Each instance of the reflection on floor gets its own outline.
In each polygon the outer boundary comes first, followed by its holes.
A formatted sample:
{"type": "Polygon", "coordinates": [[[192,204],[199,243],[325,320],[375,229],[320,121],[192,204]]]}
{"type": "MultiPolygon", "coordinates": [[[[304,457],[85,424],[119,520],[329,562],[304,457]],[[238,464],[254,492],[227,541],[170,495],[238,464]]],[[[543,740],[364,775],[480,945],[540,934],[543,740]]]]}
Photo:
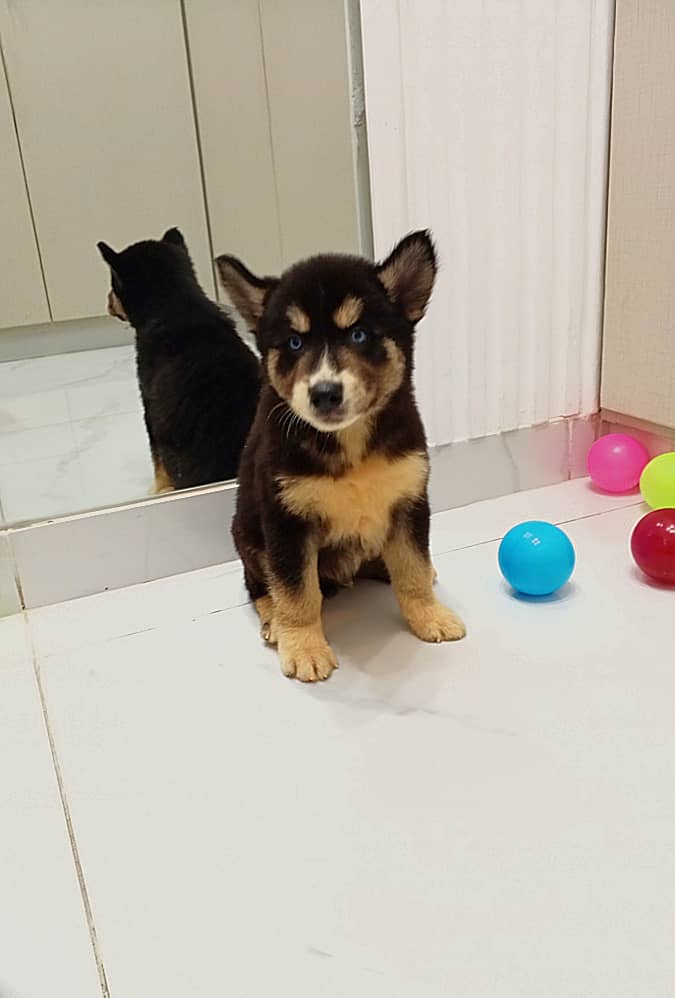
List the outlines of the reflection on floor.
{"type": "Polygon", "coordinates": [[[152,470],[135,371],[135,351],[131,345],[1,363],[0,368],[0,505],[7,523],[52,517],[127,501],[147,495],[152,483],[152,470]]]}
{"type": "Polygon", "coordinates": [[[633,568],[626,548],[630,529],[641,513],[639,498],[598,497],[583,480],[436,515],[432,532],[440,592],[467,620],[469,637],[458,645],[424,646],[404,631],[389,587],[368,583],[327,603],[324,620],[342,667],[326,685],[306,687],[281,678],[274,652],[264,649],[235,564],[40,610],[0,622],[0,781],[3,788],[0,927],[0,994],[88,998],[97,991],[91,937],[82,909],[33,672],[30,632],[55,754],[96,936],[96,950],[114,998],[199,995],[402,998],[485,998],[667,995],[675,977],[675,780],[675,672],[671,650],[674,593],[648,586],[633,568]],[[579,555],[574,581],[556,600],[533,603],[515,599],[498,578],[495,537],[526,517],[563,521],[579,555]]]}

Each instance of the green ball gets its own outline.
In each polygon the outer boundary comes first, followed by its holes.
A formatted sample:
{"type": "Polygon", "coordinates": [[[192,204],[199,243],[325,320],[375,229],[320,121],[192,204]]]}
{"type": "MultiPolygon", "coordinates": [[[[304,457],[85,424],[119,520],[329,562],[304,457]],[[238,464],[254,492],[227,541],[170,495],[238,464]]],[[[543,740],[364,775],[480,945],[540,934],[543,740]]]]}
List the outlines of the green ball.
{"type": "Polygon", "coordinates": [[[640,489],[644,500],[652,509],[675,508],[675,452],[668,452],[653,458],[647,465],[642,473],[640,480],[640,489]]]}

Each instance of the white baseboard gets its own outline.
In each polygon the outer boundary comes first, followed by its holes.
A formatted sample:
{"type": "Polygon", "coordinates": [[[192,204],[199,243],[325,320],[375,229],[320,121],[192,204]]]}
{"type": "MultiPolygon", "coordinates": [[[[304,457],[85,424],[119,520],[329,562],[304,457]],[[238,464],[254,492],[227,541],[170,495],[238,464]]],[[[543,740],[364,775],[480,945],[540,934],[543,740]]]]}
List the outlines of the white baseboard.
{"type": "Polygon", "coordinates": [[[675,429],[655,424],[609,410],[603,409],[600,415],[602,432],[624,432],[634,436],[644,444],[652,456],[662,453],[675,450],[675,429]]]}
{"type": "MultiPolygon", "coordinates": [[[[229,561],[237,557],[229,531],[236,498],[236,484],[232,483],[152,498],[123,506],[0,531],[0,615],[152,580],[229,561]]],[[[555,483],[585,474],[585,455],[597,432],[598,420],[594,417],[569,419],[433,449],[430,495],[434,512],[501,495],[555,483]]]]}
{"type": "Polygon", "coordinates": [[[131,327],[109,316],[99,316],[78,320],[73,320],[12,328],[0,329],[0,363],[86,350],[128,345],[134,342],[134,332],[131,327]]]}
{"type": "Polygon", "coordinates": [[[586,474],[586,453],[597,435],[598,421],[596,416],[570,418],[434,448],[431,453],[432,463],[430,494],[432,510],[436,512],[507,494],[557,483],[586,474]]]}

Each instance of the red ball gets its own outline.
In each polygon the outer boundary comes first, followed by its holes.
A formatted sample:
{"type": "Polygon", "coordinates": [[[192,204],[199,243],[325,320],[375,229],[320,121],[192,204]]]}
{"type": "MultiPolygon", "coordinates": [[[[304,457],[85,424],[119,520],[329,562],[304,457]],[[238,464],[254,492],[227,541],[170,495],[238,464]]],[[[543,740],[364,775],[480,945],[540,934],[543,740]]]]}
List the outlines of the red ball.
{"type": "Polygon", "coordinates": [[[661,583],[675,585],[675,509],[667,509],[652,510],[640,520],[634,529],[631,540],[631,551],[636,563],[648,577],[661,583]]]}

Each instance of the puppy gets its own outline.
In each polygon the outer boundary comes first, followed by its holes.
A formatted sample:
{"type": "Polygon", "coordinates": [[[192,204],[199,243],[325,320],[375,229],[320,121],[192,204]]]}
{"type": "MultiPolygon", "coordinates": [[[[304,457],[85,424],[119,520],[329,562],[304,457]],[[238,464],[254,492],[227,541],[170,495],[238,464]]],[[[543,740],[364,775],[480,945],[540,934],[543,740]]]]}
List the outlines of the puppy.
{"type": "Polygon", "coordinates": [[[263,387],[255,422],[243,453],[233,536],[243,562],[246,586],[261,619],[263,639],[278,646],[283,674],[308,682],[326,679],[338,665],[321,625],[322,584],[349,585],[359,574],[389,576],[402,613],[412,632],[426,642],[457,640],[466,632],[460,619],[437,601],[432,588],[434,576],[429,551],[428,457],[424,430],[415,402],[412,383],[414,331],[427,306],[436,274],[436,258],[430,234],[421,230],[405,237],[379,266],[357,257],[324,254],[294,265],[279,278],[256,278],[238,259],[223,255],[216,261],[224,287],[257,338],[263,361],[263,387]]]}
{"type": "Polygon", "coordinates": [[[117,253],[102,241],[97,247],[111,271],[111,289],[108,296],[108,313],[132,324],[136,332],[137,373],[155,474],[155,493],[216,482],[236,477],[241,452],[253,420],[260,388],[260,364],[251,350],[240,340],[232,319],[205,295],[198,283],[184,239],[178,229],[171,228],[160,241],[142,241],[117,253]]]}

